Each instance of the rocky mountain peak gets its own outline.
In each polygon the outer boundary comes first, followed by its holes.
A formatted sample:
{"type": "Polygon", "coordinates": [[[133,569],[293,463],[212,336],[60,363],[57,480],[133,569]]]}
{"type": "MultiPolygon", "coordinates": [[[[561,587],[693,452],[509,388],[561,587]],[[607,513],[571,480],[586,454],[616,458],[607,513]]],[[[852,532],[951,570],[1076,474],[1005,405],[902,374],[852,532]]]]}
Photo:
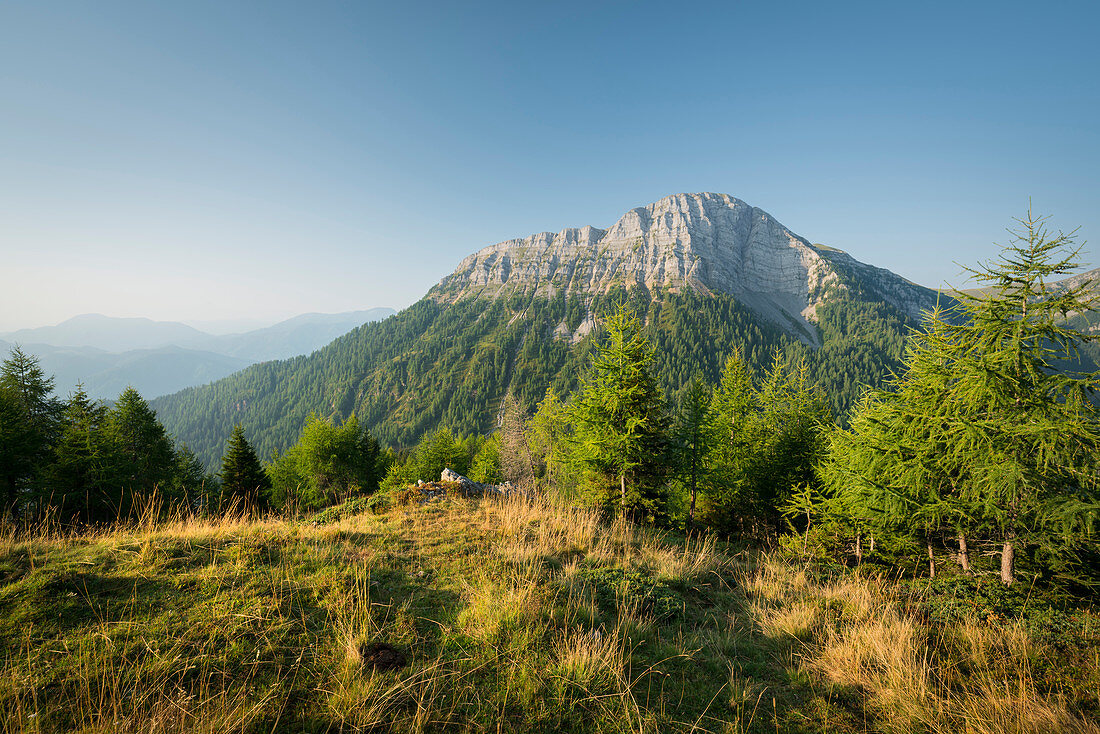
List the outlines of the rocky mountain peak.
{"type": "Polygon", "coordinates": [[[489,246],[468,257],[430,293],[446,302],[473,296],[494,297],[519,291],[551,296],[562,290],[598,294],[620,283],[629,288],[642,284],[652,290],[685,288],[729,293],[755,311],[809,342],[816,341],[816,330],[811,327],[817,307],[831,296],[853,286],[870,292],[915,317],[934,302],[934,292],[911,283],[890,272],[860,263],[841,251],[813,244],[783,226],[766,212],[726,194],[700,193],[671,195],[649,205],[632,209],[606,230],[588,226],[538,234],[489,246]]]}

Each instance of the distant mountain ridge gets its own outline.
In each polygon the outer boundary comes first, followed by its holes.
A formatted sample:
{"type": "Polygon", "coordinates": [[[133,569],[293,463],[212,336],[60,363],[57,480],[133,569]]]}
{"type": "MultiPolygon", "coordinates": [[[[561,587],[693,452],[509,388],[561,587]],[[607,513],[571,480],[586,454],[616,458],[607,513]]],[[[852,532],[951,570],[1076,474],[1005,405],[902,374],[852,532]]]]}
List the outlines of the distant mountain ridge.
{"type": "Polygon", "coordinates": [[[389,307],[334,314],[305,313],[272,326],[238,334],[212,335],[178,322],[164,322],[141,318],[119,318],[87,313],[53,326],[25,329],[0,336],[0,348],[5,356],[14,344],[39,357],[43,369],[56,377],[56,391],[64,397],[79,381],[93,398],[111,399],[130,384],[148,398],[217,380],[257,362],[291,357],[312,352],[359,325],[395,314],[389,307]]]}
{"type": "MultiPolygon", "coordinates": [[[[144,396],[152,397],[177,391],[189,386],[204,384],[227,376],[254,363],[247,360],[209,352],[170,346],[113,353],[91,347],[61,347],[43,344],[18,344],[22,350],[37,357],[46,374],[55,377],[55,394],[64,399],[80,383],[92,399],[113,400],[128,386],[132,386],[144,396]]],[[[15,344],[0,339],[0,354],[5,358],[15,344]]]]}
{"type": "Polygon", "coordinates": [[[141,349],[157,349],[165,347],[180,347],[205,351],[255,361],[285,358],[313,350],[360,324],[381,319],[397,313],[389,307],[331,314],[315,313],[302,314],[270,326],[235,334],[213,335],[179,322],[161,321],[137,317],[111,317],[98,314],[85,314],[73,317],[57,325],[25,329],[0,335],[0,339],[10,343],[50,345],[56,347],[88,347],[112,353],[141,349]]]}
{"type": "Polygon", "coordinates": [[[211,336],[182,323],[159,321],[137,317],[111,317],[100,314],[91,313],[75,316],[56,325],[31,328],[0,334],[0,339],[13,343],[28,344],[40,344],[58,347],[88,347],[112,353],[119,353],[136,349],[152,349],[168,346],[200,348],[211,336]]]}

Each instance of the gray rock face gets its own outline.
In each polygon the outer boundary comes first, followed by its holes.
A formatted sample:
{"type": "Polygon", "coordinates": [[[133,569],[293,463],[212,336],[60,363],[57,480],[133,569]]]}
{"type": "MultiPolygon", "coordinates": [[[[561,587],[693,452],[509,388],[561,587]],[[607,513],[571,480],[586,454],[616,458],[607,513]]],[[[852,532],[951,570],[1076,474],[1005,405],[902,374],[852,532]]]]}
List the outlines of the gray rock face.
{"type": "MultiPolygon", "coordinates": [[[[473,296],[493,297],[518,291],[552,296],[560,290],[601,293],[618,284],[677,289],[727,292],[762,315],[811,343],[818,337],[812,326],[817,306],[854,282],[914,317],[934,303],[934,292],[913,284],[892,273],[860,263],[839,250],[813,245],[785,227],[764,211],[723,193],[676,194],[644,207],[634,208],[607,230],[588,227],[539,234],[486,247],[463,260],[453,274],[444,278],[431,294],[446,301],[473,296]]],[[[561,333],[557,336],[577,340],[576,334],[561,333]]]]}
{"type": "MultiPolygon", "coordinates": [[[[460,485],[462,495],[468,497],[475,497],[485,495],[492,495],[509,496],[516,493],[510,481],[499,485],[480,483],[472,480],[448,468],[444,468],[441,474],[440,481],[444,483],[455,483],[460,485]]],[[[445,496],[444,490],[436,490],[439,496],[445,496]]]]}

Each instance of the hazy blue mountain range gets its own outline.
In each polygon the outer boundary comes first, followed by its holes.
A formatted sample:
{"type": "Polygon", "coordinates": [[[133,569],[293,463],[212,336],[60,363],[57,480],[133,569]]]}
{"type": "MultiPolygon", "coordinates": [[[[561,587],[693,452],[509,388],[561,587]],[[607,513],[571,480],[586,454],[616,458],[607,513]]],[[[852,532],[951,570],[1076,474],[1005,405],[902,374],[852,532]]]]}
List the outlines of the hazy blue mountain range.
{"type": "Polygon", "coordinates": [[[39,357],[44,370],[56,378],[55,392],[64,397],[80,381],[93,398],[112,399],[130,384],[148,398],[219,379],[257,362],[308,354],[363,323],[384,318],[395,313],[391,308],[377,308],[337,314],[304,314],[268,327],[238,334],[212,335],[178,322],[163,322],[140,318],[118,318],[92,314],[78,316],[54,326],[27,329],[0,335],[0,348],[5,356],[14,343],[39,357]]]}
{"type": "Polygon", "coordinates": [[[297,316],[269,327],[253,330],[245,333],[215,337],[215,346],[210,347],[212,351],[249,360],[254,362],[286,358],[314,351],[361,324],[383,319],[396,313],[392,308],[375,308],[367,310],[333,314],[310,313],[297,316]]]}
{"type": "Polygon", "coordinates": [[[60,347],[89,347],[108,352],[117,353],[137,349],[152,349],[171,345],[190,348],[202,348],[214,337],[182,323],[157,321],[145,318],[132,318],[110,317],[99,314],[84,314],[76,316],[56,325],[24,329],[0,335],[7,342],[23,344],[39,344],[60,347]]]}
{"type": "MultiPolygon", "coordinates": [[[[55,393],[62,397],[68,395],[79,381],[93,398],[111,400],[128,386],[133,386],[142,394],[150,397],[176,391],[184,387],[202,384],[224,377],[253,363],[247,360],[209,352],[174,346],[165,346],[152,349],[136,349],[113,353],[91,347],[71,347],[20,343],[22,350],[37,356],[44,371],[55,378],[55,393]]],[[[0,351],[6,356],[13,344],[0,339],[0,351]]]]}

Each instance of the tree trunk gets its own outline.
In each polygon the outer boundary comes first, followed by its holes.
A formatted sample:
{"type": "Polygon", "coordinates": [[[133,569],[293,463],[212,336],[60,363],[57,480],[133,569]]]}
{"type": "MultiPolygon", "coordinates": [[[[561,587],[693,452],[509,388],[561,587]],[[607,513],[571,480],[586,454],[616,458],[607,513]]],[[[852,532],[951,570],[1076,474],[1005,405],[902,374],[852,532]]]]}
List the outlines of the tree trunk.
{"type": "Polygon", "coordinates": [[[855,540],[855,553],[857,561],[857,565],[860,565],[862,560],[862,538],[861,534],[857,532],[855,540]]]}
{"type": "Polygon", "coordinates": [[[621,513],[624,518],[626,517],[626,504],[625,477],[625,472],[620,475],[621,495],[621,513]]]}
{"type": "Polygon", "coordinates": [[[875,547],[875,543],[874,539],[873,534],[869,534],[869,549],[868,549],[870,553],[874,553],[875,547]]]}
{"type": "Polygon", "coordinates": [[[5,483],[7,496],[6,503],[7,505],[6,510],[13,520],[18,516],[18,494],[17,481],[15,476],[10,476],[5,483]]]}
{"type": "Polygon", "coordinates": [[[930,578],[935,578],[936,574],[935,558],[933,552],[933,546],[929,540],[927,543],[927,550],[929,565],[930,578]]]}
{"type": "Polygon", "coordinates": [[[960,566],[965,573],[969,575],[971,572],[968,547],[966,537],[963,531],[959,529],[958,534],[958,561],[960,566]]]}
{"type": "Polygon", "coordinates": [[[1006,533],[1005,539],[1002,551],[1000,575],[1002,583],[1006,585],[1011,585],[1014,580],[1014,533],[1006,533]]]}
{"type": "Polygon", "coordinates": [[[694,522],[694,514],[696,506],[696,499],[697,485],[696,474],[693,468],[691,483],[691,498],[688,521],[688,526],[691,527],[694,522]]]}

